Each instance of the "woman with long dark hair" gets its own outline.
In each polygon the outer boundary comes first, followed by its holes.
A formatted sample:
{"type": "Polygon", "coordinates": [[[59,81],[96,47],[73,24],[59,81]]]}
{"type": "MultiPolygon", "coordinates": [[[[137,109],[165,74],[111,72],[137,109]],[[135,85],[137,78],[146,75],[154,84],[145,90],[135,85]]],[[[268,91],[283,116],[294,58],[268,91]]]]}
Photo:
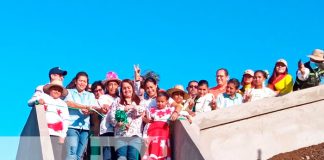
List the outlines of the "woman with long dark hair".
{"type": "Polygon", "coordinates": [[[277,95],[283,95],[289,93],[293,91],[293,80],[292,76],[288,73],[288,65],[287,61],[283,59],[279,59],[276,63],[271,76],[268,82],[268,87],[276,92],[277,95]]]}
{"type": "Polygon", "coordinates": [[[65,99],[65,101],[69,107],[70,119],[70,125],[67,132],[67,144],[66,142],[67,150],[67,159],[82,159],[88,141],[90,125],[90,109],[99,107],[93,94],[87,91],[89,82],[88,74],[85,72],[79,72],[66,87],[68,90],[68,94],[65,99]]]}
{"type": "Polygon", "coordinates": [[[126,159],[133,160],[138,159],[141,150],[142,140],[141,141],[142,133],[141,131],[142,127],[142,117],[145,109],[140,103],[140,98],[136,94],[134,85],[132,80],[128,79],[124,79],[120,85],[120,99],[117,99],[112,105],[110,115],[113,123],[115,127],[115,134],[116,138],[115,143],[117,159],[126,159]]]}

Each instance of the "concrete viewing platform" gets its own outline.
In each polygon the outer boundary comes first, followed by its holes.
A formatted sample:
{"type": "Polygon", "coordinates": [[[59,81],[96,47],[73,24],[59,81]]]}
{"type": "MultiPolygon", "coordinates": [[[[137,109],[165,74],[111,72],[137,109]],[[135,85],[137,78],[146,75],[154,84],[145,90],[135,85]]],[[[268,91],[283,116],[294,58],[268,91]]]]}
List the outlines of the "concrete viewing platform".
{"type": "Polygon", "coordinates": [[[204,113],[197,115],[191,124],[185,121],[176,122],[174,129],[175,138],[174,145],[175,159],[205,159],[209,160],[238,159],[267,159],[280,153],[292,151],[300,148],[322,143],[324,142],[324,85],[319,86],[295,92],[279,97],[266,98],[259,101],[251,102],[216,111],[204,113]]]}
{"type": "MultiPolygon", "coordinates": [[[[246,103],[228,108],[200,114],[195,117],[192,124],[187,121],[177,121],[173,123],[172,129],[173,159],[178,160],[205,160],[233,160],[240,159],[245,160],[256,159],[254,160],[268,159],[278,154],[292,151],[297,149],[322,143],[324,142],[324,85],[320,86],[311,88],[295,92],[279,97],[266,98],[258,101],[246,103]]],[[[19,147],[17,155],[17,159],[54,159],[50,139],[48,133],[44,112],[40,107],[34,107],[32,110],[22,133],[19,147]]]]}

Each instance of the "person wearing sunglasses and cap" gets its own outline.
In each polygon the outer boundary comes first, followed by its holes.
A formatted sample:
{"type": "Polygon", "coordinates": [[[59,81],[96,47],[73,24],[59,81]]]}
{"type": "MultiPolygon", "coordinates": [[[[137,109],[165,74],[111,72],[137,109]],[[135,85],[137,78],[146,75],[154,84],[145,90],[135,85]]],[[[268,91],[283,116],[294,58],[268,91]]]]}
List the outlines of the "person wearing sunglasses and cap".
{"type": "Polygon", "coordinates": [[[305,63],[302,63],[301,60],[298,62],[298,67],[296,79],[295,83],[293,87],[293,91],[294,91],[311,87],[318,86],[321,82],[322,77],[323,79],[324,71],[324,51],[320,49],[315,49],[310,56],[309,54],[308,56],[310,59],[311,60],[305,63]]]}
{"type": "MultiPolygon", "coordinates": [[[[67,74],[67,71],[63,70],[59,67],[53,67],[55,68],[51,68],[48,75],[49,75],[50,82],[47,84],[49,84],[54,81],[62,81],[63,83],[64,78],[67,74]]],[[[33,95],[29,101],[28,102],[28,106],[32,107],[35,106],[35,103],[44,92],[43,89],[44,85],[41,85],[37,86],[33,95]]]]}
{"type": "Polygon", "coordinates": [[[293,88],[293,80],[292,76],[288,73],[288,64],[286,60],[284,59],[280,59],[278,60],[277,60],[275,65],[271,76],[268,82],[268,87],[274,91],[275,91],[277,95],[284,95],[288,93],[292,92],[293,88]]]}

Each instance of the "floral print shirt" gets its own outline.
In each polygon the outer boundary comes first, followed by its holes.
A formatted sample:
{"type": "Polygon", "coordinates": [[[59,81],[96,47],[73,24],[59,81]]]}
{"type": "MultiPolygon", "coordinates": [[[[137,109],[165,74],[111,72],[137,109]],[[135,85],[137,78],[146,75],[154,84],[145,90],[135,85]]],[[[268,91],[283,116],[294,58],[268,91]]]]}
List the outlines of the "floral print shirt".
{"type": "Polygon", "coordinates": [[[128,137],[137,136],[142,137],[141,128],[142,130],[142,114],[144,113],[145,109],[145,107],[141,105],[138,105],[134,102],[133,101],[130,105],[126,105],[120,104],[120,100],[118,99],[112,104],[111,109],[111,113],[110,111],[112,122],[115,127],[115,136],[119,136],[128,137]],[[126,112],[127,118],[127,124],[124,125],[129,125],[128,129],[124,126],[118,127],[116,124],[118,123],[116,119],[116,111],[119,110],[124,111],[126,112]],[[125,110],[125,108],[131,108],[126,111],[125,110]]]}

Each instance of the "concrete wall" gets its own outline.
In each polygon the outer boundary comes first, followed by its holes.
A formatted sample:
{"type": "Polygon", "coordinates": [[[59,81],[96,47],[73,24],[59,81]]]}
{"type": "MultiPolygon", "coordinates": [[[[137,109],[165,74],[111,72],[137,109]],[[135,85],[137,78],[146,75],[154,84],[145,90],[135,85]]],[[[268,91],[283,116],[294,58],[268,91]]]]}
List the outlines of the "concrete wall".
{"type": "Polygon", "coordinates": [[[208,158],[205,158],[209,156],[209,154],[205,154],[201,152],[200,148],[198,136],[199,128],[194,129],[190,127],[188,121],[177,121],[172,124],[171,130],[172,134],[171,138],[173,159],[194,160],[203,160],[208,158]]]}
{"type": "Polygon", "coordinates": [[[43,106],[37,106],[32,108],[23,130],[20,136],[19,146],[18,149],[16,159],[19,160],[54,160],[53,150],[52,149],[51,142],[48,131],[47,124],[45,116],[45,112],[43,108],[43,106]]]}
{"type": "MultiPolygon", "coordinates": [[[[238,159],[266,159],[280,153],[287,152],[300,148],[324,142],[324,86],[311,88],[296,92],[280,97],[267,98],[259,101],[247,103],[229,108],[201,114],[196,116],[192,124],[190,124],[186,121],[178,121],[172,124],[173,144],[173,157],[177,160],[181,159],[186,160],[191,159],[200,160],[205,159],[209,160],[238,159]]],[[[50,139],[48,135],[48,131],[44,111],[42,106],[36,106],[31,112],[22,133],[17,155],[17,159],[31,159],[36,160],[40,159],[53,160],[54,158],[50,139]]]]}
{"type": "MultiPolygon", "coordinates": [[[[304,147],[324,142],[324,86],[320,86],[296,92],[280,97],[267,98],[259,101],[247,103],[229,108],[201,114],[196,116],[192,124],[185,123],[181,123],[184,127],[191,140],[205,159],[267,159],[277,154],[294,150],[304,147]]],[[[190,149],[186,150],[185,147],[181,153],[193,153],[190,149]]],[[[183,157],[179,156],[175,159],[188,159],[183,157]]],[[[179,142],[175,138],[175,144],[184,142],[179,142]]]]}

